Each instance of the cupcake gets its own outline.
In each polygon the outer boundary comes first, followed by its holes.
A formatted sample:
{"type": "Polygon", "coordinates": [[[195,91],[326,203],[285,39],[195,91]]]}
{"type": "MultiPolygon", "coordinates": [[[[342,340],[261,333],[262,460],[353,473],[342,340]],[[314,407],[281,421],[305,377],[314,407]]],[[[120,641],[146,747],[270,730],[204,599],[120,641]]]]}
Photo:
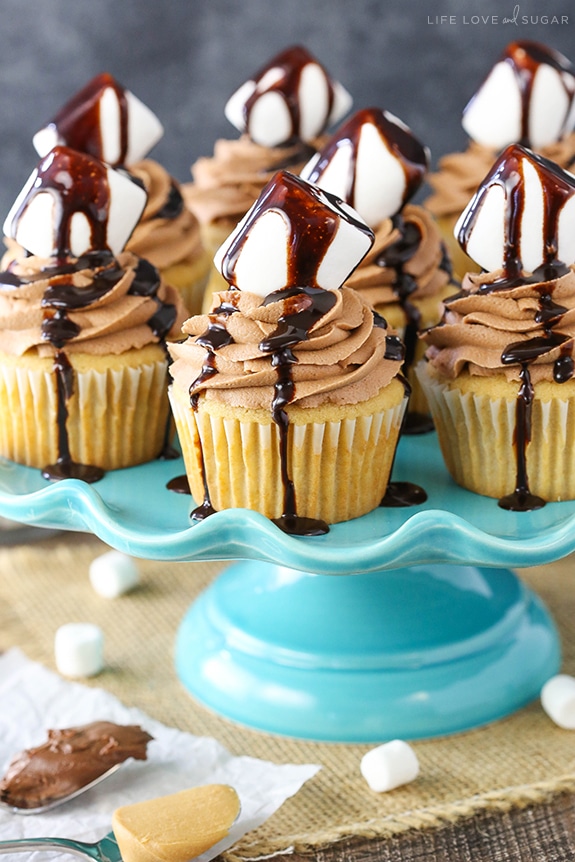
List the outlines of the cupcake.
{"type": "Polygon", "coordinates": [[[198,220],[184,204],[180,184],[157,162],[145,157],[163,134],[163,128],[155,115],[129,91],[125,90],[110,74],[102,73],[94,78],[68,101],[50,122],[34,136],[33,142],[40,156],[45,156],[55,145],[63,145],[89,154],[114,167],[126,169],[143,185],[147,193],[146,207],[125,248],[147,260],[159,270],[165,281],[178,289],[190,313],[199,312],[211,265],[211,257],[203,247],[198,220]]]}
{"type": "Polygon", "coordinates": [[[547,501],[575,499],[575,380],[574,375],[575,295],[575,176],[519,145],[510,145],[500,156],[464,212],[456,229],[464,249],[485,272],[466,275],[460,293],[446,302],[442,323],[426,332],[427,360],[417,368],[425,386],[446,464],[456,482],[477,493],[497,498],[501,507],[518,511],[539,508],[547,501]]]}
{"type": "MultiPolygon", "coordinates": [[[[231,96],[225,107],[226,118],[242,133],[237,140],[220,139],[216,142],[213,157],[201,157],[192,166],[193,183],[184,185],[184,195],[187,205],[200,221],[205,244],[213,255],[253,204],[264,187],[278,169],[287,169],[296,174],[316,149],[326,128],[340,119],[350,109],[351,97],[342,86],[331,78],[323,66],[304,47],[292,46],[275,56],[231,96]]],[[[213,277],[213,289],[221,289],[225,286],[217,272],[213,277]]]]}
{"type": "Polygon", "coordinates": [[[453,234],[455,224],[500,152],[510,143],[520,143],[568,170],[575,164],[575,136],[572,132],[575,85],[575,75],[572,64],[558,52],[536,42],[518,41],[509,44],[463,112],[462,125],[470,140],[465,152],[446,155],[439,160],[437,172],[430,175],[428,181],[434,192],[424,203],[436,219],[451,255],[456,276],[461,279],[467,271],[477,271],[477,266],[463,251],[453,234]]]}
{"type": "Polygon", "coordinates": [[[0,275],[0,455],[18,463],[41,469],[48,479],[72,477],[94,482],[107,470],[134,465],[159,457],[168,442],[167,357],[164,339],[168,334],[177,335],[186,314],[177,290],[163,282],[156,268],[123,247],[146,204],[145,190],[128,176],[81,152],[57,146],[38,164],[6,219],[4,229],[28,254],[15,259],[0,275]]]}
{"type": "Polygon", "coordinates": [[[266,515],[287,532],[314,534],[327,531],[327,524],[354,518],[378,506],[385,493],[406,401],[406,385],[399,374],[403,358],[402,342],[356,291],[341,285],[372,244],[374,234],[349,206],[287,171],[280,171],[272,178],[246,216],[221,249],[216,259],[229,288],[215,295],[210,313],[191,318],[183,326],[187,339],[170,345],[172,386],[170,397],[192,494],[200,504],[193,514],[194,519],[228,507],[245,507],[266,515]]]}
{"type": "Polygon", "coordinates": [[[377,108],[367,108],[359,111],[343,124],[300,173],[303,178],[340,197],[352,206],[374,231],[376,242],[345,283],[354,289],[403,336],[406,349],[404,371],[412,387],[406,425],[406,431],[431,430],[427,403],[413,371],[414,363],[422,357],[424,348],[418,339],[418,333],[439,321],[442,311],[441,301],[458,289],[451,276],[450,260],[433,218],[420,206],[408,202],[420,187],[428,167],[429,153],[398,118],[377,108]]]}

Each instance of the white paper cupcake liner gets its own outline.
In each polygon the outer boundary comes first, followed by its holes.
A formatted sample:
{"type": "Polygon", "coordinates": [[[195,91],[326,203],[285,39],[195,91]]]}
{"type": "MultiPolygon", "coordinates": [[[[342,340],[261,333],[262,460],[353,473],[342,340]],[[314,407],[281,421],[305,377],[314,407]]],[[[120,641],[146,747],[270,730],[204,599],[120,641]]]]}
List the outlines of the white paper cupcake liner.
{"type": "MultiPolygon", "coordinates": [[[[166,390],[166,361],[162,360],[135,367],[127,365],[102,371],[83,371],[74,373],[74,393],[67,403],[68,415],[66,426],[71,458],[77,462],[101,467],[107,470],[129,466],[154,459],[162,449],[169,412],[166,390]]],[[[55,463],[60,454],[58,447],[58,407],[55,372],[49,367],[43,369],[0,363],[0,451],[3,456],[18,463],[40,468],[55,463]]]]}
{"type": "MultiPolygon", "coordinates": [[[[332,523],[357,517],[377,507],[385,494],[405,406],[403,402],[382,412],[326,423],[289,424],[288,471],[295,488],[297,514],[303,517],[316,518],[332,523]]],[[[211,414],[201,407],[197,412],[192,410],[185,395],[173,386],[170,391],[170,398],[192,493],[198,503],[203,500],[202,454],[211,503],[216,510],[233,507],[248,508],[274,518],[284,514],[284,490],[281,477],[278,427],[272,422],[264,424],[211,414]]]]}
{"type": "MultiPolygon", "coordinates": [[[[417,368],[418,376],[426,392],[444,459],[450,473],[458,484],[478,493],[498,498],[514,492],[516,482],[516,445],[514,441],[516,421],[516,399],[494,398],[469,391],[463,392],[455,385],[440,381],[428,373],[426,363],[420,363],[417,368]]],[[[555,384],[558,397],[543,401],[537,397],[537,387],[532,410],[531,439],[526,448],[527,477],[530,491],[548,501],[575,499],[575,397],[560,397],[568,391],[559,384],[555,384]]]]}

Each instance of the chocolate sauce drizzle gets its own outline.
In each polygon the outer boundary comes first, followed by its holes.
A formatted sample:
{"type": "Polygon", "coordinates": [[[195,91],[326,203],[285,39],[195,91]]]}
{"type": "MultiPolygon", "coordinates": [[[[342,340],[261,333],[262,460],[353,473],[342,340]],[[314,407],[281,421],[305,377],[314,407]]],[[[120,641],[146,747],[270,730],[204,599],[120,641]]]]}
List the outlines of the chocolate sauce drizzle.
{"type": "MultiPolygon", "coordinates": [[[[575,85],[573,79],[573,67],[561,54],[539,43],[525,40],[511,43],[506,49],[503,59],[512,67],[517,83],[521,100],[521,134],[519,143],[527,147],[532,147],[529,127],[533,89],[536,74],[540,65],[547,65],[556,70],[567,97],[569,106],[565,114],[565,124],[569,115],[575,92],[575,85]]],[[[562,135],[566,130],[565,125],[562,130],[562,135]]]]}
{"type": "MultiPolygon", "coordinates": [[[[275,56],[253,76],[256,86],[253,92],[243,105],[243,114],[245,129],[249,132],[251,116],[254,107],[261,96],[261,92],[258,85],[271,69],[281,71],[272,85],[266,88],[266,92],[276,92],[281,94],[288,110],[291,123],[290,132],[283,145],[297,143],[301,138],[301,121],[299,96],[302,73],[305,67],[311,63],[317,64],[317,60],[304,48],[298,45],[287,48],[275,56]]],[[[324,69],[328,96],[325,115],[322,119],[321,127],[326,128],[333,109],[334,97],[334,88],[331,80],[324,69]]]]}
{"type": "Polygon", "coordinates": [[[348,186],[345,191],[344,198],[352,207],[356,206],[355,197],[356,167],[361,133],[365,125],[375,126],[386,145],[402,167],[405,178],[405,188],[402,202],[402,206],[413,196],[420,187],[428,167],[428,152],[411,132],[389,119],[385,112],[378,108],[366,108],[357,112],[345,123],[318,154],[318,159],[309,175],[308,180],[321,186],[321,177],[341,147],[348,145],[351,159],[348,174],[348,186]]]}
{"type": "Polygon", "coordinates": [[[560,357],[555,361],[553,375],[556,382],[563,383],[570,379],[574,373],[573,340],[555,329],[568,309],[554,302],[553,293],[556,280],[568,272],[568,267],[557,258],[557,243],[559,216],[565,203],[575,193],[575,184],[568,175],[553,163],[532,153],[519,145],[511,145],[504,152],[482,184],[460,230],[459,241],[465,251],[486,194],[493,185],[501,186],[505,197],[505,236],[502,273],[500,278],[482,285],[480,293],[490,293],[532,283],[539,294],[538,307],[534,320],[543,326],[543,334],[509,344],[502,353],[501,360],[504,365],[519,365],[521,383],[516,402],[516,423],[514,437],[516,460],[516,474],[515,491],[499,500],[501,508],[522,511],[540,508],[546,501],[530,493],[526,465],[526,451],[531,438],[532,410],[534,395],[529,369],[531,363],[553,350],[560,349],[560,357]],[[525,182],[523,172],[525,159],[536,169],[543,192],[543,263],[532,273],[524,272],[520,253],[521,227],[525,205],[525,182]]]}
{"type": "Polygon", "coordinates": [[[341,200],[336,197],[313,186],[287,171],[278,171],[265,187],[257,201],[247,215],[241,232],[234,236],[221,263],[222,276],[233,287],[237,287],[235,269],[238,260],[252,227],[267,210],[289,211],[289,223],[290,227],[287,284],[293,285],[302,284],[318,288],[317,278],[318,263],[323,260],[339,227],[339,218],[343,218],[359,230],[373,239],[373,233],[363,221],[354,217],[349,211],[340,209],[341,200]],[[334,213],[326,201],[335,208],[334,213]]]}
{"type": "Polygon", "coordinates": [[[328,524],[320,520],[297,516],[295,488],[288,471],[288,438],[289,418],[286,409],[295,396],[295,387],[292,376],[292,366],[298,361],[291,349],[298,343],[307,339],[312,328],[335,304],[337,298],[333,292],[311,287],[292,287],[271,293],[264,300],[264,305],[283,300],[285,309],[278,321],[278,327],[270,336],[259,344],[259,350],[272,356],[272,366],[276,369],[277,375],[271,409],[273,419],[279,430],[281,476],[284,493],[283,514],[272,521],[286,533],[308,536],[326,534],[329,530],[328,524]]]}
{"type": "MultiPolygon", "coordinates": [[[[191,410],[197,411],[199,399],[204,383],[218,372],[216,364],[216,349],[220,348],[227,344],[233,343],[233,338],[226,329],[225,322],[230,315],[238,311],[236,304],[236,296],[232,292],[230,300],[221,304],[210,313],[208,329],[197,339],[197,343],[206,348],[206,353],[203,365],[200,373],[190,387],[189,392],[191,410]]],[[[204,495],[202,503],[193,510],[190,516],[192,520],[200,521],[216,512],[211,502],[203,452],[200,444],[200,463],[204,495]]],[[[179,483],[175,479],[176,487],[172,487],[171,490],[178,490],[179,483]]]]}
{"type": "MultiPolygon", "coordinates": [[[[296,393],[291,370],[297,359],[291,350],[294,346],[309,337],[310,329],[335,305],[336,297],[333,292],[313,287],[293,287],[271,293],[264,300],[263,305],[284,301],[284,312],[279,319],[277,329],[258,345],[262,353],[271,355],[271,362],[276,371],[277,375],[271,407],[272,417],[279,430],[279,443],[281,478],[284,492],[283,512],[281,517],[272,521],[286,533],[303,536],[321,535],[329,531],[328,525],[320,520],[297,516],[295,489],[288,470],[288,437],[289,419],[286,409],[296,393]]],[[[238,309],[232,302],[221,305],[210,314],[210,322],[207,330],[195,341],[207,350],[201,372],[190,388],[190,402],[192,409],[197,410],[199,394],[206,380],[217,373],[215,350],[234,342],[226,328],[225,320],[238,309]]],[[[201,520],[215,512],[211,503],[203,455],[201,461],[204,496],[202,504],[192,511],[192,520],[201,520]]]]}
{"type": "Polygon", "coordinates": [[[170,189],[168,195],[161,208],[154,214],[153,218],[160,219],[174,220],[180,216],[184,209],[184,202],[183,197],[176,183],[173,180],[170,185],[170,189]]]}
{"type": "MultiPolygon", "coordinates": [[[[421,232],[416,224],[405,220],[401,214],[397,214],[392,219],[393,228],[399,230],[400,234],[398,240],[388,247],[376,258],[375,262],[379,267],[393,269],[395,273],[393,289],[404,314],[406,322],[404,337],[405,352],[403,368],[405,373],[412,367],[421,321],[421,315],[417,307],[410,300],[410,296],[417,290],[417,280],[404,270],[404,266],[415,254],[422,240],[421,232]]],[[[403,433],[422,433],[433,430],[433,424],[431,419],[420,414],[408,412],[403,429],[403,433]]]]}
{"type": "Polygon", "coordinates": [[[119,125],[118,156],[111,166],[117,166],[125,163],[128,151],[128,107],[124,88],[108,73],[102,73],[95,77],[72,97],[60,110],[49,125],[56,129],[59,139],[65,142],[67,146],[80,152],[87,153],[99,159],[110,162],[109,153],[105,153],[101,129],[106,125],[102,121],[100,110],[102,94],[107,90],[112,90],[118,103],[119,125]]]}
{"type": "Polygon", "coordinates": [[[13,223],[17,224],[32,201],[39,193],[52,195],[58,203],[58,217],[55,221],[55,251],[56,265],[71,259],[71,226],[73,217],[80,212],[84,215],[90,230],[90,249],[108,249],[108,224],[110,192],[108,185],[108,170],[105,164],[91,157],[64,147],[55,147],[41,162],[37,169],[36,179],[22,201],[18,210],[13,219],[13,223]]]}

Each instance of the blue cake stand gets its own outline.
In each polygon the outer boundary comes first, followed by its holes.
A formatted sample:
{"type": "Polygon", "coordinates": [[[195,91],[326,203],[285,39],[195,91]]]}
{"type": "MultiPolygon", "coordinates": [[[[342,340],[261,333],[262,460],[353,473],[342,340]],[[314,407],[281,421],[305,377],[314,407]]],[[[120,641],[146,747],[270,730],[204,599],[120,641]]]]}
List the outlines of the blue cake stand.
{"type": "Polygon", "coordinates": [[[0,461],[0,515],[37,526],[92,532],[111,546],[134,556],[175,561],[236,560],[195,601],[181,623],[176,640],[176,668],[181,681],[198,700],[227,718],[272,733],[319,740],[375,742],[393,738],[424,738],[467,730],[509,714],[536,698],[543,683],[560,668],[560,645],[555,625],[546,608],[510,569],[551,562],[575,550],[575,501],[549,504],[536,512],[504,512],[494,500],[462,490],[448,477],[434,434],[401,439],[392,478],[417,482],[429,493],[425,505],[401,509],[380,508],[354,521],[334,525],[325,537],[299,538],[285,534],[262,515],[242,509],[225,510],[191,527],[191,497],[167,491],[166,482],[183,472],[183,461],[159,461],[139,467],[111,472],[93,486],[73,479],[50,484],[35,470],[0,461]]]}

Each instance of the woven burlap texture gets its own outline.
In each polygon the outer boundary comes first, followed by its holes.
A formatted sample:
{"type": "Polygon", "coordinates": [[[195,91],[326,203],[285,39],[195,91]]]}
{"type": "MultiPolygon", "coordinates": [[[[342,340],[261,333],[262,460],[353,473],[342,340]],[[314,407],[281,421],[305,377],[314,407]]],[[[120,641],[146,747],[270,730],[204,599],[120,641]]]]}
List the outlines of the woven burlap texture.
{"type": "MultiPolygon", "coordinates": [[[[267,735],[237,726],[197,705],[180,684],[173,668],[173,648],[176,629],[191,601],[223,567],[223,563],[171,563],[139,560],[143,584],[134,592],[111,601],[95,594],[87,576],[91,560],[109,548],[93,536],[67,533],[32,544],[0,548],[0,649],[18,645],[28,657],[54,670],[53,641],[56,628],[67,621],[93,621],[102,627],[105,637],[106,670],[86,683],[107,689],[128,705],[137,706],[158,720],[194,734],[215,737],[234,754],[246,754],[280,763],[319,763],[323,769],[259,829],[251,833],[225,855],[232,861],[294,849],[302,851],[350,836],[386,836],[413,828],[435,827],[487,808],[502,810],[542,800],[561,790],[575,789],[575,735],[554,725],[536,702],[504,720],[484,728],[451,737],[413,743],[421,764],[421,776],[413,783],[383,795],[370,791],[359,772],[360,757],[371,746],[310,743],[267,735]]],[[[572,622],[575,618],[574,557],[550,565],[523,570],[520,577],[539,594],[551,610],[563,635],[563,672],[575,673],[575,641],[572,622]]]]}

